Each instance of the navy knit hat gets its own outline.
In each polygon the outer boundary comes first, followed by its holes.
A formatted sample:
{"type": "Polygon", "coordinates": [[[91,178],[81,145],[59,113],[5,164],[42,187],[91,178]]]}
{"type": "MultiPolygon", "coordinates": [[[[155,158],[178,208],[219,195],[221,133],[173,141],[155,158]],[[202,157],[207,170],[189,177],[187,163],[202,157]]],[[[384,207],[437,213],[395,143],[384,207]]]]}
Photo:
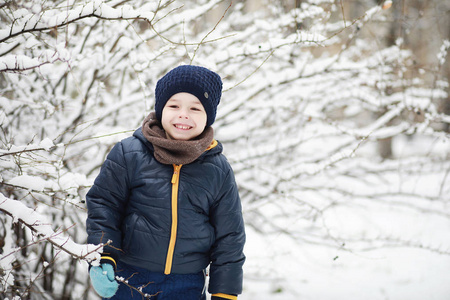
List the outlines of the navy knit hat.
{"type": "Polygon", "coordinates": [[[181,92],[187,92],[197,97],[201,102],[207,114],[207,122],[206,127],[210,126],[214,123],[218,105],[220,101],[222,92],[222,81],[220,76],[214,72],[200,66],[182,65],[171,70],[158,81],[155,90],[155,106],[156,116],[159,121],[161,121],[162,115],[162,111],[167,101],[174,95],[181,92]]]}

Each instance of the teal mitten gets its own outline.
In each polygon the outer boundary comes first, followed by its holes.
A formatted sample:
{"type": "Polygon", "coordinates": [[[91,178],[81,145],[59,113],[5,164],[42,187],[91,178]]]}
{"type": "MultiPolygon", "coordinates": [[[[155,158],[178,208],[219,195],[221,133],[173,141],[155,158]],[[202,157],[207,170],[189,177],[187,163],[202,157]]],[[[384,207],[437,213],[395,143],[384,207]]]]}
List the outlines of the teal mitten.
{"type": "Polygon", "coordinates": [[[98,295],[104,298],[109,298],[113,297],[118,289],[118,284],[115,279],[115,275],[114,270],[112,264],[104,263],[99,266],[95,266],[90,269],[89,273],[91,280],[93,286],[98,295]]]}

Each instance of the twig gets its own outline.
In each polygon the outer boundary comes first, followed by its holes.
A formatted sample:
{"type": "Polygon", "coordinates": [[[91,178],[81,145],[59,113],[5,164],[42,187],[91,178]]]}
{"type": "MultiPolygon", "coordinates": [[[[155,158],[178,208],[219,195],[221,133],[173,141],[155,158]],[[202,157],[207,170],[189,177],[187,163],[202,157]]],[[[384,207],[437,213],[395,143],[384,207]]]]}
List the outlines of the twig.
{"type": "MultiPolygon", "coordinates": [[[[32,244],[36,244],[45,240],[51,243],[56,248],[60,249],[75,258],[87,261],[89,262],[95,260],[91,255],[95,253],[100,253],[104,246],[108,245],[112,242],[110,241],[104,244],[94,245],[81,245],[72,241],[70,237],[62,238],[60,236],[65,230],[56,233],[51,227],[50,223],[45,221],[45,217],[40,215],[35,211],[29,208],[20,202],[7,198],[2,194],[0,194],[0,210],[27,227],[37,236],[44,236],[40,239],[32,244]],[[84,249],[88,252],[83,253],[84,249]],[[76,250],[80,250],[77,253],[76,250]]],[[[11,254],[11,253],[1,257],[0,259],[2,259],[11,254]]]]}
{"type": "MultiPolygon", "coordinates": [[[[77,17],[69,19],[69,13],[66,13],[67,17],[56,25],[50,27],[47,25],[41,25],[41,20],[45,17],[45,13],[41,14],[38,18],[39,19],[34,25],[27,28],[28,23],[35,20],[32,19],[36,17],[36,15],[29,16],[29,19],[19,26],[22,29],[16,29],[14,22],[9,29],[9,33],[0,39],[0,43],[2,43],[13,37],[27,33],[50,30],[56,27],[62,27],[86,18],[96,17],[96,18],[104,20],[144,20],[150,22],[149,18],[137,14],[133,16],[128,17],[124,17],[123,14],[115,17],[106,17],[102,15],[103,7],[107,7],[112,10],[118,10],[111,7],[103,3],[97,7],[93,7],[92,12],[83,13],[83,9],[89,5],[85,5],[77,17]]],[[[44,21],[43,24],[47,24],[44,21]]],[[[90,3],[93,5],[95,3],[90,3]]]]}
{"type": "Polygon", "coordinates": [[[342,0],[340,0],[340,4],[343,18],[344,23],[344,27],[347,27],[346,23],[345,12],[344,14],[344,9],[343,5],[342,0]]]}
{"type": "Polygon", "coordinates": [[[116,280],[121,283],[140,294],[144,299],[149,299],[161,293],[162,293],[162,291],[158,291],[157,293],[151,295],[146,293],[142,292],[142,289],[155,282],[149,282],[139,287],[135,287],[129,284],[128,282],[133,276],[137,274],[138,273],[133,273],[129,278],[125,279],[121,277],[117,276],[116,275],[116,280]]]}
{"type": "Polygon", "coordinates": [[[259,70],[267,61],[274,53],[277,50],[275,49],[273,50],[272,50],[266,58],[262,61],[260,65],[242,80],[233,86],[224,91],[224,92],[232,89],[238,86],[244,82],[259,70]]]}
{"type": "Polygon", "coordinates": [[[221,22],[224,18],[228,11],[231,7],[233,3],[232,1],[229,6],[228,6],[219,20],[215,25],[212,30],[209,31],[202,39],[195,50],[190,62],[192,63],[200,47],[204,42],[209,35],[216,30],[217,27],[221,22]]]}

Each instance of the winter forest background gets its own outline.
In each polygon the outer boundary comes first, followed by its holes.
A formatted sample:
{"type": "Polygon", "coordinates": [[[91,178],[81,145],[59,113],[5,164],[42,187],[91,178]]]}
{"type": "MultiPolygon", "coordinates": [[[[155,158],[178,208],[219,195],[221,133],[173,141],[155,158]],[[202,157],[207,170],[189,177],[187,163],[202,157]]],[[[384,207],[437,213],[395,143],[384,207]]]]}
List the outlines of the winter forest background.
{"type": "Polygon", "coordinates": [[[339,299],[450,300],[450,102],[449,93],[450,3],[445,0],[403,0],[393,1],[355,0],[196,1],[156,0],[1,0],[0,10],[0,299],[99,299],[89,285],[86,262],[98,259],[101,245],[85,245],[85,196],[109,150],[119,140],[130,135],[152,109],[156,81],[170,69],[180,64],[203,65],[219,73],[224,79],[224,91],[214,129],[236,174],[243,205],[247,234],[244,294],[239,299],[339,299]]]}

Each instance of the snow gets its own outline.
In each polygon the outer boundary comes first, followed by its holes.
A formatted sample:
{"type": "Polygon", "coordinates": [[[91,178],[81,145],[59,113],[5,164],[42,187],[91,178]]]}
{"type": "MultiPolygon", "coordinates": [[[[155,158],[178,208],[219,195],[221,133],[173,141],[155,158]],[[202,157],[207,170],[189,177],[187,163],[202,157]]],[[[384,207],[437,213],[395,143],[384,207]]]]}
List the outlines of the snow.
{"type": "Polygon", "coordinates": [[[34,14],[27,14],[24,10],[20,10],[18,21],[13,23],[10,28],[0,30],[0,41],[5,41],[16,35],[23,31],[30,31],[59,26],[75,21],[75,20],[87,17],[96,16],[107,19],[129,19],[140,18],[150,20],[155,16],[151,11],[134,10],[129,6],[124,6],[120,9],[116,9],[106,4],[101,0],[97,0],[84,4],[79,4],[73,9],[64,11],[58,14],[54,15],[50,9],[40,15],[34,14]]]}
{"type": "MultiPolygon", "coordinates": [[[[450,287],[446,282],[446,274],[450,266],[450,257],[437,254],[424,249],[409,247],[391,247],[361,251],[350,251],[336,247],[318,246],[310,245],[275,234],[270,236],[263,237],[251,228],[247,228],[247,242],[245,251],[248,258],[245,265],[246,279],[244,283],[244,293],[238,299],[277,299],[284,300],[309,299],[314,300],[343,299],[407,299],[414,300],[431,299],[440,300],[447,299],[450,294],[450,287]]],[[[433,241],[439,243],[441,235],[447,235],[448,222],[437,223],[430,218],[425,222],[418,215],[410,223],[398,218],[398,214],[392,213],[394,220],[383,214],[381,218],[392,222],[383,225],[388,226],[395,224],[405,226],[400,232],[412,232],[421,228],[424,235],[434,232],[433,241]]],[[[354,215],[355,219],[350,219],[352,213],[336,212],[336,217],[341,219],[340,223],[349,227],[341,231],[349,232],[368,227],[371,215],[354,215]]],[[[405,240],[411,238],[404,235],[405,240]]]]}
{"type": "MultiPolygon", "coordinates": [[[[0,196],[0,215],[5,234],[0,259],[0,286],[14,286],[15,264],[21,264],[30,277],[18,279],[39,284],[40,271],[49,267],[55,271],[55,290],[63,286],[71,257],[76,257],[77,274],[69,281],[74,284],[73,298],[81,298],[86,291],[87,262],[97,265],[103,245],[86,245],[84,198],[109,150],[119,140],[131,135],[152,107],[155,81],[171,67],[183,63],[203,64],[219,72],[224,78],[224,91],[214,129],[235,172],[242,198],[247,234],[244,292],[238,299],[306,299],[319,300],[338,299],[448,300],[450,291],[446,278],[450,265],[450,213],[449,136],[439,126],[450,122],[450,117],[439,112],[434,104],[447,97],[448,82],[438,77],[437,68],[445,67],[450,41],[443,40],[433,53],[434,66],[422,65],[417,78],[410,68],[414,58],[405,41],[398,39],[395,46],[384,47],[378,30],[371,30],[371,41],[351,32],[376,20],[388,21],[381,7],[373,4],[353,26],[350,20],[342,22],[337,2],[329,0],[303,1],[301,9],[284,10],[267,0],[268,14],[246,12],[244,3],[235,3],[226,14],[221,0],[183,3],[176,1],[165,7],[158,7],[158,1],[95,1],[71,1],[43,12],[40,1],[24,1],[23,8],[8,12],[18,20],[1,28],[0,36],[0,70],[5,77],[0,104],[1,145],[0,154],[1,181],[4,187],[0,196]],[[382,159],[377,152],[378,140],[392,138],[393,157],[382,159]],[[19,223],[26,237],[18,237],[14,229],[19,223]],[[435,80],[431,88],[423,78],[431,75],[435,80]],[[49,33],[48,27],[57,27],[60,31],[49,33]],[[332,23],[329,7],[335,7],[332,23]]],[[[385,0],[383,9],[393,2],[385,0]]],[[[89,291],[88,299],[97,299],[89,291]]]]}
{"type": "Polygon", "coordinates": [[[16,186],[31,190],[43,192],[46,189],[50,189],[55,188],[54,184],[50,181],[45,180],[39,177],[27,175],[20,175],[9,180],[8,183],[14,186],[16,186]]]}
{"type": "Polygon", "coordinates": [[[444,39],[443,44],[440,49],[440,51],[437,56],[439,64],[443,66],[446,60],[446,56],[450,47],[450,40],[445,40],[444,39]]]}
{"type": "Polygon", "coordinates": [[[32,143],[25,145],[9,145],[8,150],[2,149],[0,149],[0,154],[3,155],[13,154],[23,152],[30,152],[42,150],[49,151],[51,148],[55,146],[50,138],[44,138],[43,140],[38,143],[32,143]]]}
{"type": "MultiPolygon", "coordinates": [[[[58,248],[64,249],[68,253],[76,257],[88,261],[86,262],[99,261],[100,259],[100,254],[102,251],[102,247],[100,246],[88,244],[78,244],[73,242],[71,238],[65,235],[62,231],[56,232],[52,229],[51,222],[47,220],[46,216],[40,214],[24,205],[19,201],[10,199],[1,194],[0,195],[0,210],[8,214],[13,216],[13,222],[20,222],[30,227],[37,237],[48,240],[58,248]]],[[[16,249],[11,249],[11,252],[7,253],[3,253],[1,261],[2,262],[4,257],[11,256],[12,253],[21,250],[18,248],[16,249]]]]}
{"type": "Polygon", "coordinates": [[[53,141],[51,139],[47,138],[43,139],[39,144],[39,147],[41,147],[45,150],[48,151],[53,147],[54,147],[53,141]]]}
{"type": "Polygon", "coordinates": [[[27,56],[11,55],[7,55],[0,58],[0,71],[11,70],[17,69],[22,70],[30,69],[40,65],[40,64],[39,60],[33,58],[25,57],[27,56]]]}

